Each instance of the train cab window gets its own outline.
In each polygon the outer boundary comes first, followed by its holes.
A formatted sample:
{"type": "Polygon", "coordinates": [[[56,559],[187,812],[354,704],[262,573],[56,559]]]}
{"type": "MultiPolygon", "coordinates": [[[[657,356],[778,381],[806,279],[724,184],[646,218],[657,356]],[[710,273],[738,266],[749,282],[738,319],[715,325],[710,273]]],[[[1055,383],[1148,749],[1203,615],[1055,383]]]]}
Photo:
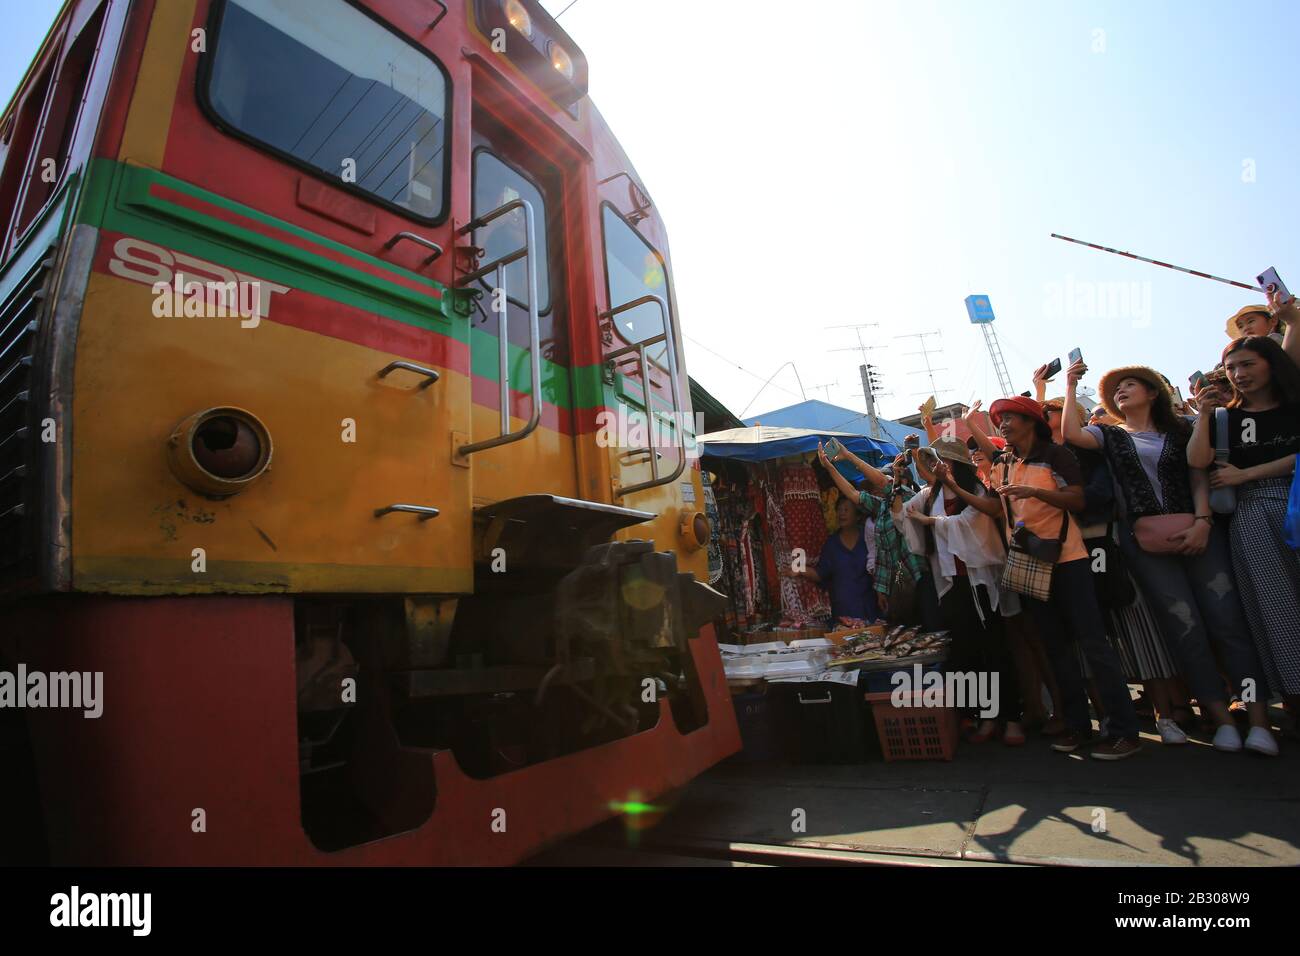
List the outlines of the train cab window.
{"type": "MultiPolygon", "coordinates": [[[[473,216],[481,216],[517,199],[525,199],[533,208],[537,263],[538,314],[545,314],[550,308],[550,288],[548,272],[547,212],[541,191],[519,171],[488,151],[480,149],[474,155],[473,216]]],[[[517,209],[496,219],[474,233],[474,243],[485,251],[482,261],[484,265],[525,245],[525,216],[522,209],[517,209]]],[[[527,309],[527,260],[519,259],[505,267],[506,298],[527,309]]],[[[490,289],[495,279],[489,276],[480,281],[485,289],[490,289]]]]}
{"type": "Polygon", "coordinates": [[[345,0],[224,0],[210,56],[205,59],[206,84],[200,83],[207,108],[229,129],[327,177],[346,188],[358,190],[430,223],[444,218],[447,202],[449,81],[436,60],[345,0]]]}
{"type": "MultiPolygon", "coordinates": [[[[659,296],[667,308],[671,308],[664,260],[650,244],[607,203],[602,208],[607,288],[609,307],[614,308],[648,294],[659,296]]],[[[651,302],[615,315],[613,319],[617,333],[629,344],[634,344],[663,333],[663,313],[651,302]]],[[[647,354],[656,364],[665,365],[667,342],[647,348],[647,354]]]]}
{"type": "Polygon", "coordinates": [[[53,66],[51,61],[30,88],[28,93],[17,103],[6,127],[3,143],[3,168],[0,174],[0,248],[4,245],[3,234],[9,223],[20,189],[24,172],[27,167],[32,144],[36,134],[41,112],[52,80],[53,66]]]}
{"type": "Polygon", "coordinates": [[[104,9],[102,5],[73,38],[55,79],[43,125],[28,166],[28,181],[20,215],[15,225],[15,234],[20,235],[46,205],[64,179],[72,146],[98,44],[104,9]]]}

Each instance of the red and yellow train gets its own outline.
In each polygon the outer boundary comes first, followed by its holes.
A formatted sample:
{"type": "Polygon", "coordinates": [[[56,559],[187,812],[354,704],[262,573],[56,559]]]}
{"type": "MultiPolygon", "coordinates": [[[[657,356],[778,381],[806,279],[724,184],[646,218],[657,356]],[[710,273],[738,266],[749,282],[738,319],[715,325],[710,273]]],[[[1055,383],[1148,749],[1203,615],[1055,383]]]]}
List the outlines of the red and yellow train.
{"type": "Polygon", "coordinates": [[[621,811],[644,808],[738,748],[738,735],[711,625],[719,597],[707,587],[703,504],[665,227],[631,164],[588,97],[583,53],[534,0],[68,0],[0,122],[0,674],[103,675],[99,717],[30,696],[0,709],[0,853],[61,864],[505,864],[621,811]],[[669,441],[619,444],[609,424],[638,414],[669,441]]]}

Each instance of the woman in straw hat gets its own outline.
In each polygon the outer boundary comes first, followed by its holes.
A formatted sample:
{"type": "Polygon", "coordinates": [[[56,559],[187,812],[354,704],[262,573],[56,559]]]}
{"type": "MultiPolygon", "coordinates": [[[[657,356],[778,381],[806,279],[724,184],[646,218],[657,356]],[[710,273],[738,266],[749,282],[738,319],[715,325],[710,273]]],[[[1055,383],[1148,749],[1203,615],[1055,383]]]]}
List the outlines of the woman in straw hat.
{"type": "Polygon", "coordinates": [[[995,519],[972,502],[979,500],[997,501],[979,480],[966,445],[956,438],[938,438],[926,449],[934,459],[931,482],[905,506],[907,538],[914,552],[927,558],[938,595],[944,626],[954,635],[946,667],[954,671],[979,671],[996,676],[996,711],[979,713],[982,720],[970,741],[982,744],[1000,731],[1005,744],[1018,747],[1026,742],[1021,722],[1022,702],[1002,618],[1020,612],[1018,596],[1001,590],[999,583],[1005,557],[995,519]]]}
{"type": "MultiPolygon", "coordinates": [[[[1164,744],[1185,745],[1188,739],[1173,717],[1175,710],[1177,665],[1139,587],[1133,581],[1134,601],[1126,607],[1103,606],[1107,620],[1107,633],[1123,664],[1128,679],[1141,684],[1154,709],[1157,729],[1164,744]]],[[[1114,483],[1104,456],[1099,452],[1076,446],[1073,450],[1084,474],[1086,507],[1078,516],[1087,548],[1093,555],[1111,539],[1115,505],[1114,483]]],[[[1063,428],[1066,398],[1052,398],[1043,404],[1056,443],[1064,444],[1063,428]]],[[[1083,405],[1076,401],[1072,404],[1075,419],[1080,427],[1087,426],[1089,416],[1083,405]]],[[[1091,678],[1091,673],[1081,653],[1081,663],[1085,676],[1091,678]]],[[[1130,577],[1127,567],[1118,571],[1130,577]]]]}
{"type": "MultiPolygon", "coordinates": [[[[1236,488],[1237,505],[1230,524],[1232,556],[1241,598],[1271,688],[1283,695],[1293,716],[1300,707],[1300,554],[1286,543],[1284,530],[1290,487],[1300,446],[1300,371],[1270,336],[1253,336],[1236,340],[1223,352],[1223,363],[1234,392],[1226,412],[1228,463],[1214,468],[1210,481],[1215,486],[1236,488]]],[[[1214,462],[1217,433],[1216,411],[1219,396],[1212,389],[1202,389],[1199,416],[1187,454],[1192,467],[1208,467],[1214,462]]]]}
{"type": "MultiPolygon", "coordinates": [[[[1189,468],[1186,455],[1192,428],[1174,413],[1172,394],[1162,374],[1142,365],[1112,369],[1101,377],[1098,390],[1109,414],[1123,422],[1122,426],[1081,426],[1072,416],[1064,419],[1063,434],[1070,444],[1104,452],[1115,480],[1121,515],[1119,540],[1132,570],[1176,655],[1196,699],[1217,725],[1213,743],[1216,750],[1234,753],[1245,748],[1264,755],[1277,755],[1277,744],[1269,729],[1266,702],[1255,698],[1255,689],[1264,687],[1264,674],[1232,579],[1230,549],[1225,527],[1216,524],[1209,506],[1209,485],[1205,470],[1189,468]],[[1212,642],[1246,707],[1252,727],[1244,744],[1230,715],[1227,697],[1211,646],[1212,642]]],[[[1066,399],[1072,401],[1087,366],[1080,360],[1068,369],[1066,399]]]]}

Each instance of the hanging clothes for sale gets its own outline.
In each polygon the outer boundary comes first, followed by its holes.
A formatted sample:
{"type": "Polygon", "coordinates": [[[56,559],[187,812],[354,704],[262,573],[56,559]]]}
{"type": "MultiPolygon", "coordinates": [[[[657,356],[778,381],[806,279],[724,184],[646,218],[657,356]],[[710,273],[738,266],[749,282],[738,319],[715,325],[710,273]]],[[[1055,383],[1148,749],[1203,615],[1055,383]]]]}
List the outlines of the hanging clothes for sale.
{"type": "Polygon", "coordinates": [[[708,472],[702,470],[701,475],[705,508],[704,512],[710,528],[710,537],[707,550],[708,560],[708,583],[717,588],[723,577],[722,532],[719,508],[713,486],[708,472]]]}
{"type": "MultiPolygon", "coordinates": [[[[769,521],[774,549],[786,568],[791,568],[796,549],[803,554],[803,567],[815,567],[826,537],[825,522],[822,510],[820,491],[814,471],[809,464],[797,463],[778,467],[769,495],[769,521]]],[[[784,575],[781,580],[781,599],[782,625],[799,628],[824,624],[831,611],[826,592],[809,581],[784,575]]]]}

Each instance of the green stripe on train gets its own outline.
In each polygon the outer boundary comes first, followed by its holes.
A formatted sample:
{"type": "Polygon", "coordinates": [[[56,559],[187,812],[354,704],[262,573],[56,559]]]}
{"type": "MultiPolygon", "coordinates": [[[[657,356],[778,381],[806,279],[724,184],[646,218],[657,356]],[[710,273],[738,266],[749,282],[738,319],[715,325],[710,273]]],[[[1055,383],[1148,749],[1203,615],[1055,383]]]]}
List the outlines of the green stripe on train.
{"type": "MultiPolygon", "coordinates": [[[[351,248],[346,245],[158,171],[102,158],[92,160],[77,214],[79,221],[136,237],[407,324],[470,346],[471,375],[495,383],[499,381],[497,336],[473,325],[473,310],[466,293],[351,248]],[[151,194],[150,187],[155,183],[406,279],[441,295],[438,300],[271,236],[177,204],[151,194]]],[[[542,357],[542,400],[562,409],[612,408],[622,404],[641,405],[642,393],[639,383],[618,374],[616,388],[604,382],[602,364],[568,367],[542,357]]],[[[528,352],[510,343],[508,362],[512,391],[531,395],[528,352]]]]}

